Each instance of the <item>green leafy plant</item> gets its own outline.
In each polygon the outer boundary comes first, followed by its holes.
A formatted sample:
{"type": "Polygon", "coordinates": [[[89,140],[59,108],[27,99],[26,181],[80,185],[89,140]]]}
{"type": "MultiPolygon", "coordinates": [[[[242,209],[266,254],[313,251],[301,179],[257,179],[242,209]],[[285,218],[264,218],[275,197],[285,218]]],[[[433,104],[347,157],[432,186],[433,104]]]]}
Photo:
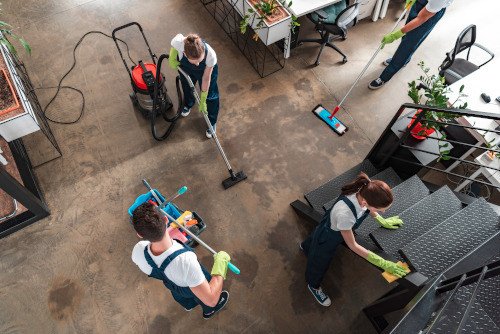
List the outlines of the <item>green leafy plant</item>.
{"type": "MultiPolygon", "coordinates": [[[[291,7],[292,1],[287,3],[286,0],[258,0],[253,6],[254,8],[250,7],[247,11],[243,18],[240,22],[240,30],[242,34],[246,33],[247,28],[250,24],[250,21],[256,19],[256,24],[254,30],[255,31],[265,27],[265,20],[276,14],[279,7],[282,7],[287,9],[291,7]]],[[[296,16],[292,15],[291,28],[292,32],[294,32],[296,27],[300,26],[300,25],[296,16]]],[[[254,41],[259,39],[258,35],[256,32],[253,36],[254,41]]]]}
{"type": "MultiPolygon", "coordinates": [[[[421,60],[418,64],[424,74],[419,77],[418,82],[415,80],[408,83],[409,88],[408,95],[415,104],[422,104],[428,106],[443,108],[448,108],[465,109],[467,106],[467,102],[462,104],[462,98],[468,96],[463,93],[464,89],[464,85],[460,86],[458,97],[452,102],[449,101],[448,94],[452,92],[445,83],[445,78],[435,74],[430,74],[430,68],[421,60]],[[455,107],[458,102],[459,105],[455,107]]],[[[449,155],[450,151],[449,143],[445,141],[447,136],[440,129],[444,126],[436,122],[449,122],[454,120],[459,116],[455,113],[431,111],[425,110],[423,118],[420,122],[423,128],[438,130],[442,135],[439,139],[439,146],[440,154],[437,161],[450,159],[449,155]]],[[[425,136],[424,129],[417,134],[425,136]]]]}
{"type": "Polygon", "coordinates": [[[5,22],[0,20],[0,44],[5,45],[12,54],[17,54],[16,48],[14,46],[10,41],[9,38],[11,38],[17,40],[22,46],[28,54],[31,54],[31,48],[29,44],[21,37],[18,36],[13,33],[13,29],[12,26],[5,22]]]}

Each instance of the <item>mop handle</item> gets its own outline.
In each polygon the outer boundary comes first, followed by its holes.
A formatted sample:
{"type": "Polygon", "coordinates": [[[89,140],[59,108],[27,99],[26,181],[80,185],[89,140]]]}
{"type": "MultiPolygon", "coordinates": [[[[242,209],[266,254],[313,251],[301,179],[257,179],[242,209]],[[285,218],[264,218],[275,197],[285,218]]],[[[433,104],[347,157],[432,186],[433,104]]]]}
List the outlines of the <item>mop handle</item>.
{"type": "MultiPolygon", "coordinates": [[[[186,186],[182,186],[174,195],[173,194],[170,198],[166,199],[160,207],[160,208],[164,208],[166,205],[174,200],[179,196],[183,194],[187,191],[188,188],[186,186]]],[[[147,184],[147,182],[148,181],[143,180],[143,182],[145,181],[147,184]]]]}
{"type": "MultiPolygon", "coordinates": [[[[377,55],[383,47],[384,43],[380,43],[379,47],[377,49],[369,61],[358,76],[350,88],[340,102],[335,108],[331,114],[329,118],[332,119],[333,117],[340,108],[340,107],[344,102],[353,89],[357,84],[366,71],[373,61],[377,55]]],[[[409,9],[411,7],[407,5],[395,24],[391,30],[391,32],[393,32],[399,24],[409,9]]]]}
{"type": "MultiPolygon", "coordinates": [[[[201,245],[214,255],[218,253],[188,229],[180,223],[175,225],[177,225],[185,232],[201,245]]],[[[158,203],[159,205],[159,209],[170,221],[174,222],[177,220],[171,216],[165,211],[160,207],[163,203],[159,197],[149,184],[144,178],[143,183],[148,189],[158,203]]],[[[238,275],[240,274],[240,270],[236,266],[229,262],[228,267],[232,272],[238,275]]]]}
{"type": "MultiPolygon", "coordinates": [[[[210,122],[210,121],[205,113],[202,113],[205,120],[210,130],[218,148],[218,149],[222,156],[230,173],[232,173],[232,168],[229,162],[214,130],[210,122]]],[[[198,105],[200,105],[200,98],[190,77],[179,65],[177,69],[184,77],[186,79],[196,101],[197,101],[198,105]]]]}

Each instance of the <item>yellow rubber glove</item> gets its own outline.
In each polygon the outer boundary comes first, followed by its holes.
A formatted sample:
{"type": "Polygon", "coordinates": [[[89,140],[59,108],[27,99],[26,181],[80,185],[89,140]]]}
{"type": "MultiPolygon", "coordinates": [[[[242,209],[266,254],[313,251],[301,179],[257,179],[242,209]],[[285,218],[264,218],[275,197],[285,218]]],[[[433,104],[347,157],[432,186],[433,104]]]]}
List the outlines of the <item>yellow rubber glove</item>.
{"type": "Polygon", "coordinates": [[[386,260],[372,252],[369,252],[367,258],[368,261],[374,265],[382,269],[399,278],[403,277],[407,274],[406,270],[403,266],[391,261],[386,260]]]}
{"type": "Polygon", "coordinates": [[[170,49],[169,56],[168,61],[169,59],[169,65],[172,69],[177,70],[177,69],[180,65],[180,61],[178,59],[178,50],[172,47],[170,49]]]}
{"type": "Polygon", "coordinates": [[[406,5],[405,7],[409,9],[410,8],[413,6],[416,1],[417,0],[406,0],[406,5]]]}
{"type": "Polygon", "coordinates": [[[387,229],[396,229],[403,225],[403,221],[398,217],[400,216],[395,216],[387,218],[384,218],[378,214],[377,214],[375,218],[376,221],[383,227],[387,229]]]}
{"type": "Polygon", "coordinates": [[[206,114],[207,114],[207,105],[206,101],[208,96],[208,92],[202,91],[200,95],[200,104],[199,109],[201,113],[206,114]]]}
{"type": "Polygon", "coordinates": [[[211,275],[217,275],[221,276],[225,281],[226,277],[228,268],[228,264],[230,260],[230,258],[229,254],[224,251],[220,251],[214,255],[214,263],[211,271],[211,275]]]}
{"type": "Polygon", "coordinates": [[[398,39],[402,38],[405,34],[401,30],[397,30],[384,36],[381,42],[382,44],[382,48],[387,44],[391,43],[398,39]]]}

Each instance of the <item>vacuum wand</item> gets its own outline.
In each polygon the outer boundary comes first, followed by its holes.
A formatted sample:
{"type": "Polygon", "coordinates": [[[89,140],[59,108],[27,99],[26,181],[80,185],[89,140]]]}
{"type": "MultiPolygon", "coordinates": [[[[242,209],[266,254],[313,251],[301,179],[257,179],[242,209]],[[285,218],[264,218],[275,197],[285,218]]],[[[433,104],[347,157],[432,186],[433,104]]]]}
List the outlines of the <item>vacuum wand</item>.
{"type": "MultiPolygon", "coordinates": [[[[158,208],[162,214],[164,214],[170,221],[174,222],[177,220],[174,218],[165,211],[163,209],[165,206],[166,201],[162,201],[156,193],[145,179],[143,179],[142,182],[153,196],[159,205],[158,208]]],[[[214,255],[218,253],[182,224],[178,223],[177,225],[185,232],[197,242],[205,248],[214,255]]],[[[240,274],[240,270],[233,264],[229,261],[228,267],[232,272],[238,275],[240,274]]]]}
{"type": "MultiPolygon", "coordinates": [[[[341,106],[349,95],[353,89],[357,84],[366,71],[378,54],[385,44],[381,43],[377,49],[361,72],[355,80],[354,82],[350,88],[340,102],[334,109],[329,117],[331,121],[335,115],[339,110],[341,106]]],[[[407,5],[395,24],[391,30],[391,32],[394,31],[401,21],[409,9],[411,5],[407,5]]]]}
{"type": "MultiPolygon", "coordinates": [[[[226,165],[230,175],[229,179],[225,179],[222,183],[225,189],[226,189],[247,178],[246,174],[242,171],[235,173],[234,172],[224,151],[220,143],[216,133],[206,113],[202,113],[206,123],[214,139],[218,149],[226,165]]],[[[188,84],[195,99],[200,106],[201,100],[189,75],[179,66],[177,69],[184,77],[188,84]]]]}

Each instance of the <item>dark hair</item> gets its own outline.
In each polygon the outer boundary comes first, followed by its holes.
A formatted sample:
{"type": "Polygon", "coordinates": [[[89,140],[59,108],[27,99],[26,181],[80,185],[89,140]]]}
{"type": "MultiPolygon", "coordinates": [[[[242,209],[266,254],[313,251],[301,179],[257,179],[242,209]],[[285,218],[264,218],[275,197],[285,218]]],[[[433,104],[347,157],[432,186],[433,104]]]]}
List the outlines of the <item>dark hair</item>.
{"type": "Polygon", "coordinates": [[[201,57],[201,56],[205,50],[205,48],[204,44],[199,35],[191,33],[191,34],[187,35],[184,42],[184,52],[187,57],[191,59],[197,59],[201,57]]]}
{"type": "Polygon", "coordinates": [[[385,182],[378,180],[371,180],[365,173],[361,172],[356,179],[352,182],[341,187],[343,195],[348,195],[353,194],[358,192],[366,201],[369,206],[380,209],[385,208],[392,204],[393,200],[393,196],[392,192],[390,188],[385,182]]]}
{"type": "Polygon", "coordinates": [[[154,205],[148,202],[145,202],[137,207],[133,212],[132,219],[133,226],[135,230],[140,236],[149,241],[154,242],[160,241],[164,237],[166,230],[166,224],[164,218],[160,216],[154,205]]]}

